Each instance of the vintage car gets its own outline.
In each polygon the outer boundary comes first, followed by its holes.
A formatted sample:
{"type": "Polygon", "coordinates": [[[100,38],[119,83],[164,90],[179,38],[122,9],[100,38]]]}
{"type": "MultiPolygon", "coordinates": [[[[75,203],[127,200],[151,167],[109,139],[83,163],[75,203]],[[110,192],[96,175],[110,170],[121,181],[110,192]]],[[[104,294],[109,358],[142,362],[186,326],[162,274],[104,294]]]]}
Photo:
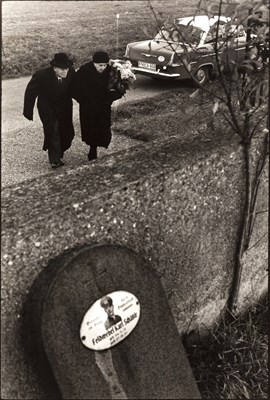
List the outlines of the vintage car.
{"type": "Polygon", "coordinates": [[[129,60],[135,73],[146,75],[154,78],[167,79],[187,79],[191,78],[195,81],[201,84],[205,83],[216,70],[216,60],[214,48],[216,42],[218,46],[218,52],[229,62],[237,62],[244,58],[246,42],[246,32],[242,26],[231,25],[230,18],[222,16],[214,16],[210,18],[205,15],[201,16],[179,18],[175,20],[173,26],[168,29],[162,28],[155,37],[151,40],[129,43],[126,47],[124,58],[129,60]],[[225,37],[230,39],[225,41],[225,37]]]}

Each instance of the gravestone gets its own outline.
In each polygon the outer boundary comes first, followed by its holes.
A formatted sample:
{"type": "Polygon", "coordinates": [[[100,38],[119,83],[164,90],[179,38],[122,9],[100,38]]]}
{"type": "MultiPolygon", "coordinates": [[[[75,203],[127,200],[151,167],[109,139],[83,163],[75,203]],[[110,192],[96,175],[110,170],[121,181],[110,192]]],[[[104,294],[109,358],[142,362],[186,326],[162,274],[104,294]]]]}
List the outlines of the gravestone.
{"type": "Polygon", "coordinates": [[[37,279],[32,288],[30,295],[31,318],[29,322],[30,336],[36,340],[33,344],[40,367],[47,375],[47,387],[54,386],[62,399],[201,399],[200,395],[162,287],[159,279],[148,263],[130,249],[116,245],[93,245],[71,250],[53,260],[37,279]]]}

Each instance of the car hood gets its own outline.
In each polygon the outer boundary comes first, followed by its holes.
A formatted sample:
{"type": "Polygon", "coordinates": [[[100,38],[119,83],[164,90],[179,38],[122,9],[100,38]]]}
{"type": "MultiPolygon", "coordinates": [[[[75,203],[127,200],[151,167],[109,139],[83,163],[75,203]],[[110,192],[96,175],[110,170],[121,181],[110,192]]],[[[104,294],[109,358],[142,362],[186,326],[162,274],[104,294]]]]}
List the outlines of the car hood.
{"type": "Polygon", "coordinates": [[[165,41],[148,40],[146,41],[136,42],[128,45],[129,51],[129,58],[132,60],[138,60],[152,62],[156,63],[159,56],[163,56],[165,60],[162,63],[166,64],[171,58],[172,54],[176,52],[181,54],[184,50],[183,47],[178,43],[169,43],[165,41]]]}

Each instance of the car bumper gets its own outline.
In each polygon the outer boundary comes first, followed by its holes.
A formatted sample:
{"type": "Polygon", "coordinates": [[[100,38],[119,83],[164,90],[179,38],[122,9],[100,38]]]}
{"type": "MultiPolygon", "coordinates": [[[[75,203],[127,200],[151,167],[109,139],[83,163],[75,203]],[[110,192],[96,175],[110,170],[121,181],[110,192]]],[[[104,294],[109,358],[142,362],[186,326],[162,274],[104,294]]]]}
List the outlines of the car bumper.
{"type": "Polygon", "coordinates": [[[161,72],[160,70],[154,71],[148,69],[144,69],[139,67],[134,67],[133,65],[132,70],[136,73],[142,74],[144,75],[160,77],[171,79],[176,79],[182,77],[180,73],[161,72]]]}

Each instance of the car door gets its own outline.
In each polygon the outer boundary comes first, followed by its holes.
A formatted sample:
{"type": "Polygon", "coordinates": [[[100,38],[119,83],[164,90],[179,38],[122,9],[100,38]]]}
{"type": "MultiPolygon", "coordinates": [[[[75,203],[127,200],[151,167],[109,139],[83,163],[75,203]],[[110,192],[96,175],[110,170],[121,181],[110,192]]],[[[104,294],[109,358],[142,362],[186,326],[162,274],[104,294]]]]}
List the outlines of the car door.
{"type": "Polygon", "coordinates": [[[246,34],[242,25],[231,25],[230,30],[227,34],[228,48],[229,59],[236,63],[237,64],[241,63],[245,57],[246,49],[246,34]]]}
{"type": "Polygon", "coordinates": [[[227,24],[220,21],[220,24],[216,23],[212,26],[207,35],[205,39],[205,44],[212,46],[212,50],[216,55],[216,50],[219,57],[226,70],[230,70],[230,66],[240,63],[244,59],[245,53],[246,39],[246,35],[244,30],[242,26],[239,26],[227,24]]]}
{"type": "Polygon", "coordinates": [[[197,49],[198,54],[200,54],[200,62],[202,65],[207,64],[212,65],[215,70],[216,62],[216,56],[223,57],[224,47],[224,43],[221,32],[222,32],[222,28],[223,22],[220,22],[219,29],[216,23],[210,28],[208,32],[205,32],[199,45],[197,49]],[[217,31],[218,28],[218,33],[217,31]],[[216,53],[217,50],[217,55],[216,53]]]}

